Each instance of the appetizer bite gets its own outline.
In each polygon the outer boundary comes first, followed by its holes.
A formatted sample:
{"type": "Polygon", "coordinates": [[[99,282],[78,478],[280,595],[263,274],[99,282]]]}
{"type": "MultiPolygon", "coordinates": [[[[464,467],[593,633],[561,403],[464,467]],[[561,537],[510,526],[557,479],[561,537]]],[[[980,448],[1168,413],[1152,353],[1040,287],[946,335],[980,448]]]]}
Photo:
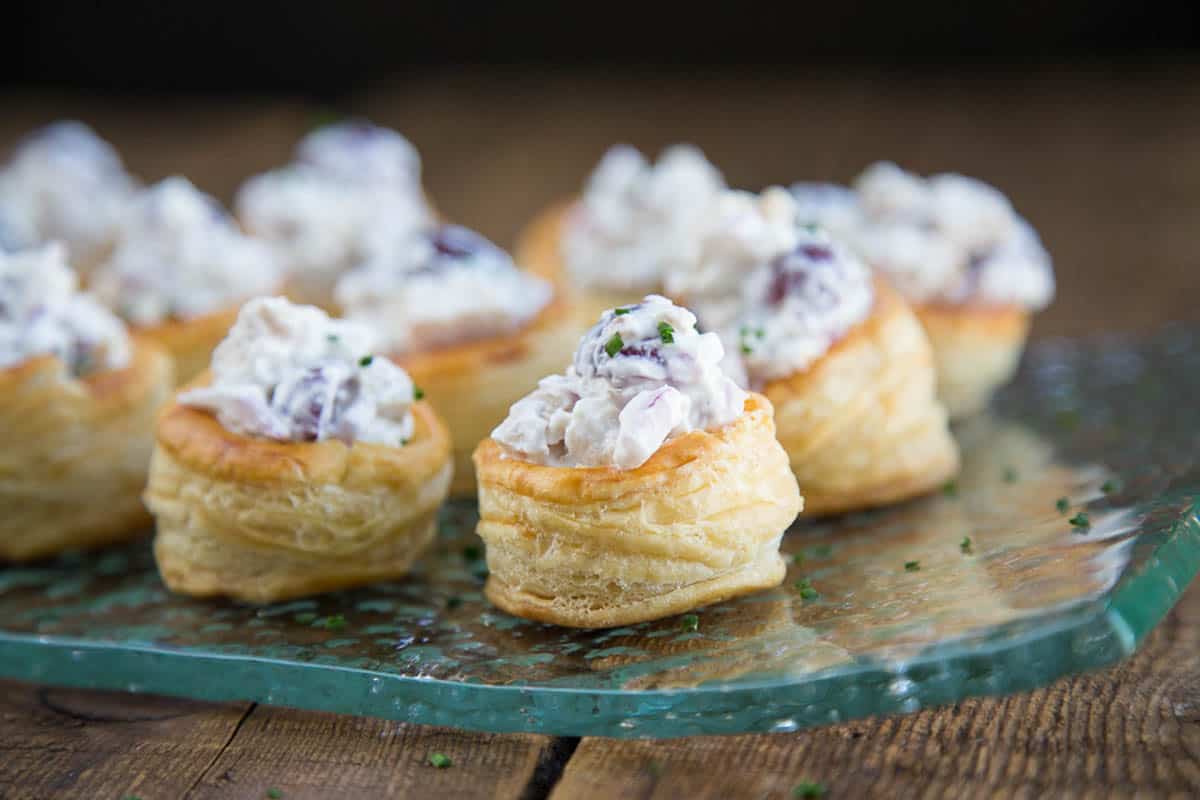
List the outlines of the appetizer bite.
{"type": "Polygon", "coordinates": [[[649,296],[639,303],[608,310],[582,340],[566,373],[544,377],[536,390],[515,404],[506,420],[475,451],[480,511],[478,530],[487,547],[487,597],[501,609],[522,617],[574,627],[608,627],[659,618],[780,584],[786,569],[778,551],[781,537],[803,506],[799,491],[775,434],[770,403],[761,395],[744,392],[719,369],[723,348],[716,334],[696,332],[694,315],[662,297],[649,296]]]}
{"type": "Polygon", "coordinates": [[[335,298],[347,318],[368,325],[379,338],[378,347],[406,370],[435,409],[446,421],[451,434],[455,473],[451,490],[455,495],[473,494],[476,488],[472,452],[505,417],[510,406],[532,389],[543,375],[562,369],[571,360],[577,328],[569,317],[567,304],[548,282],[517,268],[508,254],[477,233],[458,226],[446,225],[415,232],[398,232],[375,244],[375,254],[358,268],[345,274],[336,287],[335,298]]]}
{"type": "Polygon", "coordinates": [[[958,468],[957,449],[949,433],[946,412],[935,396],[935,375],[931,347],[908,305],[847,249],[819,229],[799,224],[794,201],[786,191],[774,187],[759,195],[730,191],[724,195],[696,243],[697,260],[668,275],[667,284],[695,308],[703,325],[721,332],[727,348],[736,351],[747,386],[763,393],[774,407],[778,435],[804,494],[808,513],[824,514],[882,505],[925,493],[943,484],[958,468]]]}
{"type": "Polygon", "coordinates": [[[98,546],[148,532],[149,517],[141,501],[152,444],[153,415],[169,395],[172,384],[171,360],[155,343],[131,338],[119,319],[91,297],[78,292],[76,275],[66,266],[64,246],[53,244],[36,249],[0,254],[0,436],[0,559],[20,561],[52,555],[63,551],[98,546]]]}
{"type": "Polygon", "coordinates": [[[245,230],[274,246],[289,276],[287,293],[294,299],[331,309],[333,288],[342,273],[367,258],[366,243],[372,230],[414,230],[428,226],[434,217],[421,188],[419,155],[411,143],[397,132],[360,121],[324,126],[300,140],[293,163],[250,179],[239,189],[235,211],[245,230]]]}
{"type": "Polygon", "coordinates": [[[856,181],[862,219],[856,242],[861,255],[908,299],[925,328],[933,347],[938,373],[938,393],[954,419],[979,411],[998,387],[1010,379],[1016,368],[1028,331],[1031,313],[1047,306],[1054,296],[1054,277],[1050,258],[1032,227],[1016,213],[1005,195],[981,181],[955,174],[940,174],[924,180],[890,163],[879,163],[866,170],[856,181]]]}
{"type": "Polygon", "coordinates": [[[122,218],[138,184],[126,171],[115,149],[80,122],[64,121],[49,125],[29,135],[16,148],[9,162],[0,168],[0,250],[16,250],[56,241],[64,243],[68,252],[68,262],[84,277],[108,255],[114,245],[122,218]]]}
{"type": "Polygon", "coordinates": [[[434,537],[438,509],[446,495],[451,476],[450,443],[446,428],[428,404],[416,401],[412,382],[402,369],[376,353],[372,335],[361,325],[332,319],[317,308],[293,305],[282,298],[260,298],[247,303],[213,357],[212,373],[181,394],[160,415],[145,501],[158,521],[154,550],[163,579],[172,590],[196,596],[225,595],[259,604],[402,576],[434,537]]]}
{"type": "Polygon", "coordinates": [[[139,333],[162,344],[174,358],[178,383],[188,382],[207,367],[213,351],[236,319],[240,306],[248,299],[280,291],[284,276],[270,247],[243,234],[218,202],[199,191],[183,177],[171,177],[140,193],[128,211],[115,252],[94,272],[90,289],[139,333]]]}
{"type": "Polygon", "coordinates": [[[588,325],[607,308],[635,302],[647,293],[662,291],[665,261],[681,256],[680,249],[689,246],[691,229],[700,221],[713,198],[725,187],[722,176],[697,148],[680,144],[665,150],[656,163],[650,165],[638,150],[624,145],[611,148],[597,165],[580,199],[548,210],[530,224],[519,240],[515,256],[520,265],[560,285],[570,285],[581,321],[588,325]]]}

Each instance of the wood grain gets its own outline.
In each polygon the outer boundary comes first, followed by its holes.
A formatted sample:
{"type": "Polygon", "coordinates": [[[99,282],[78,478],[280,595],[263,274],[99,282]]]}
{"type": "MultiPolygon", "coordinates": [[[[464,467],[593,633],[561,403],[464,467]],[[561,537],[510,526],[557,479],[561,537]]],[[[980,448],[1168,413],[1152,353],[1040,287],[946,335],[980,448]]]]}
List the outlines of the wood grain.
{"type": "Polygon", "coordinates": [[[93,692],[40,687],[9,681],[0,681],[0,796],[6,800],[42,798],[106,798],[139,797],[145,800],[183,796],[215,761],[250,708],[249,704],[213,704],[113,692],[93,692]]]}
{"type": "Polygon", "coordinates": [[[663,798],[791,797],[793,788],[803,781],[822,782],[830,798],[1117,797],[1200,797],[1200,583],[1196,583],[1133,659],[1113,669],[1059,681],[1046,689],[999,699],[979,699],[899,717],[875,718],[787,735],[716,737],[637,742],[589,738],[582,741],[551,796],[553,800],[598,797],[663,798]]]}
{"type": "Polygon", "coordinates": [[[555,756],[551,737],[524,735],[485,735],[381,720],[256,706],[234,738],[195,786],[188,798],[223,800],[263,798],[272,787],[288,800],[331,798],[432,796],[462,798],[518,798],[535,777],[541,762],[555,756]],[[437,768],[428,763],[432,753],[442,753],[453,762],[448,768],[437,768]]]}

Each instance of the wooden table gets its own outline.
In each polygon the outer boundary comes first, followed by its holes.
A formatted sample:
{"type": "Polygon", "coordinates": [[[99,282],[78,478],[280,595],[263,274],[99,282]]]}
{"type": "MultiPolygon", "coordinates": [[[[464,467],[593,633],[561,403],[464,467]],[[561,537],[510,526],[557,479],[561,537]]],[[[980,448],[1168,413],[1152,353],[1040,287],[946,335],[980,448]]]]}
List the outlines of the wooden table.
{"type": "MultiPolygon", "coordinates": [[[[993,181],[1037,224],[1056,259],[1061,296],[1035,325],[1035,337],[1153,329],[1163,321],[1200,318],[1200,71],[1178,69],[1116,74],[1097,68],[967,79],[871,75],[776,78],[763,75],[681,78],[455,73],[361,91],[347,108],[404,130],[425,156],[428,188],[445,213],[505,243],[542,205],[573,191],[607,144],[624,140],[652,150],[677,140],[697,141],[735,184],[751,187],[803,178],[845,180],[880,155],[922,171],[955,169],[993,181]]],[[[1194,585],[1133,659],[1111,670],[1060,681],[1042,691],[787,734],[635,742],[472,733],[240,703],[214,704],[0,682],[0,797],[285,798],[424,796],[527,798],[618,797],[788,797],[802,780],[824,783],[829,797],[1200,796],[1200,585],[1194,585]],[[439,770],[426,765],[430,752],[446,753],[454,766],[439,770]]],[[[40,94],[3,96],[0,148],[30,127],[61,116],[80,116],[117,144],[134,170],[150,180],[179,171],[226,200],[244,175],[282,162],[316,110],[280,100],[199,101],[153,98],[50,97],[40,94]]]]}

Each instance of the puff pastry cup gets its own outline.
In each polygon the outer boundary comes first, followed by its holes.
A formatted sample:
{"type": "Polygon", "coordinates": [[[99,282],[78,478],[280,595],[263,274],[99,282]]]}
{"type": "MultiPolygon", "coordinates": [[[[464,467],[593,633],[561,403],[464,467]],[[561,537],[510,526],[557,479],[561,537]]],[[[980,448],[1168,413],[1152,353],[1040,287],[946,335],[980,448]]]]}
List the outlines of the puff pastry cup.
{"type": "Polygon", "coordinates": [[[177,385],[182,385],[193,380],[207,369],[214,349],[226,335],[236,319],[241,304],[188,320],[169,320],[156,325],[133,327],[133,331],[144,338],[155,341],[167,350],[175,363],[175,377],[177,385]]]}
{"type": "Polygon", "coordinates": [[[660,287],[646,287],[624,291],[615,291],[583,288],[572,284],[566,270],[561,243],[566,221],[576,206],[576,200],[567,200],[552,206],[537,217],[519,234],[513,253],[514,261],[525,269],[552,283],[559,292],[566,293],[569,298],[573,317],[580,331],[590,327],[603,312],[611,308],[637,303],[646,294],[658,291],[660,287]]]}
{"type": "Polygon", "coordinates": [[[510,406],[535,387],[542,376],[561,371],[571,360],[579,333],[567,303],[559,293],[532,321],[513,333],[401,356],[394,359],[409,375],[448,426],[455,469],[450,491],[453,496],[473,495],[476,491],[476,478],[472,455],[475,449],[508,414],[510,406]]]}
{"type": "Polygon", "coordinates": [[[906,303],[883,280],[875,279],[875,306],[867,319],[853,328],[809,369],[767,384],[762,391],[774,406],[779,437],[806,498],[807,513],[828,514],[888,504],[919,495],[941,486],[959,470],[958,449],[948,430],[947,414],[935,395],[934,353],[918,320],[906,303]]]}
{"type": "Polygon", "coordinates": [[[223,595],[254,603],[268,603],[404,575],[434,537],[437,511],[445,497],[451,477],[450,440],[445,427],[428,403],[418,402],[412,408],[415,425],[412,441],[400,448],[356,441],[351,447],[335,439],[309,443],[280,442],[228,432],[210,413],[173,403],[163,410],[158,422],[145,502],[158,520],[154,551],[162,577],[171,590],[195,596],[223,595]]]}
{"type": "Polygon", "coordinates": [[[173,384],[171,360],[158,345],[134,338],[130,364],[124,368],[93,373],[82,378],[72,377],[61,359],[42,355],[0,372],[0,560],[23,561],[52,555],[62,551],[95,547],[147,533],[150,519],[141,501],[153,442],[153,415],[168,398],[173,384]]]}
{"type": "Polygon", "coordinates": [[[992,394],[1011,379],[1016,371],[1030,325],[1030,312],[1017,306],[987,306],[969,303],[960,305],[938,304],[917,305],[914,310],[924,328],[932,346],[938,375],[938,395],[952,419],[957,420],[981,411],[988,403],[992,394]]]}
{"type": "Polygon", "coordinates": [[[531,463],[511,455],[490,437],[479,445],[474,458],[479,481],[480,535],[486,544],[489,573],[485,595],[500,608],[521,617],[573,627],[609,627],[656,619],[780,584],[786,569],[778,550],[782,535],[804,504],[775,434],[770,402],[751,393],[741,417],[712,431],[691,431],[665,443],[648,461],[634,469],[557,467],[531,463]]]}

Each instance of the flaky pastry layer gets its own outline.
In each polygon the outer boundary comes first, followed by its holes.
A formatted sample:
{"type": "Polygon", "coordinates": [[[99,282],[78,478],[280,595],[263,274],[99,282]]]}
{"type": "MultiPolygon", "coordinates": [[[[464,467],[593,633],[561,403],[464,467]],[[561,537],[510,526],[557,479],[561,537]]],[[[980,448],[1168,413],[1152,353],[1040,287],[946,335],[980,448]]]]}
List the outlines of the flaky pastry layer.
{"type": "Polygon", "coordinates": [[[397,577],[405,573],[435,535],[436,514],[447,493],[452,473],[449,435],[433,409],[424,402],[414,404],[415,432],[409,444],[399,448],[359,442],[349,446],[339,441],[292,443],[247,437],[228,431],[211,414],[174,403],[161,414],[145,500],[157,520],[155,553],[163,579],[172,590],[198,596],[225,595],[259,604],[397,577]]]}
{"type": "Polygon", "coordinates": [[[607,627],[660,618],[779,584],[786,570],[778,551],[781,536],[803,505],[784,452],[776,440],[771,405],[763,396],[751,394],[742,417],[714,431],[693,431],[668,442],[643,465],[632,470],[543,466],[522,460],[489,438],[475,452],[480,508],[479,534],[486,543],[489,571],[486,596],[502,609],[522,617],[574,627],[607,627]]]}
{"type": "Polygon", "coordinates": [[[938,375],[938,395],[953,419],[960,419],[982,410],[988,403],[992,394],[1011,379],[1017,368],[1030,324],[1030,313],[1016,306],[992,307],[967,304],[963,305],[918,305],[914,310],[925,329],[932,346],[938,375]]]}
{"type": "Polygon", "coordinates": [[[472,495],[476,492],[475,469],[471,459],[474,450],[508,414],[511,405],[534,389],[542,376],[563,372],[572,359],[578,336],[567,302],[559,295],[522,329],[510,334],[433,350],[401,356],[394,359],[406,370],[447,425],[450,432],[454,464],[453,496],[472,495]]]}
{"type": "Polygon", "coordinates": [[[173,383],[172,361],[160,346],[144,339],[134,338],[131,364],[124,369],[101,372],[79,379],[73,378],[59,359],[43,355],[0,372],[0,516],[0,559],[22,561],[51,555],[67,550],[95,547],[147,533],[150,519],[141,501],[153,444],[153,417],[169,396],[173,383]]]}
{"type": "Polygon", "coordinates": [[[910,498],[937,488],[955,474],[959,465],[958,449],[949,432],[946,412],[935,395],[935,376],[932,349],[916,317],[899,295],[881,280],[876,280],[876,301],[870,317],[847,334],[807,370],[768,384],[763,391],[774,406],[779,439],[788,455],[810,514],[828,514],[882,505],[910,498]]]}

